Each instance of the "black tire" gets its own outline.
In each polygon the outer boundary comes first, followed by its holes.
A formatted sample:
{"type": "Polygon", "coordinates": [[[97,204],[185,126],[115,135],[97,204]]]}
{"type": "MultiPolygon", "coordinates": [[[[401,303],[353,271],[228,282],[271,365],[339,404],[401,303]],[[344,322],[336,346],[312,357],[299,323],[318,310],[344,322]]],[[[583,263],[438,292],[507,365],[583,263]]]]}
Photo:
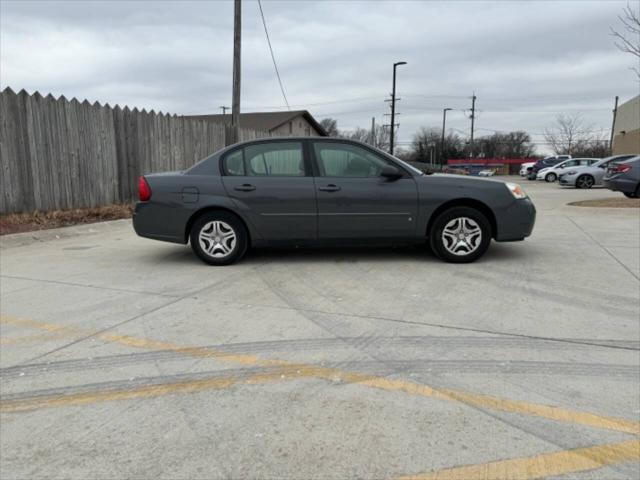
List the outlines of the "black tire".
{"type": "Polygon", "coordinates": [[[530,181],[536,180],[537,174],[537,173],[530,172],[528,175],[527,179],[530,181]]]}
{"type": "Polygon", "coordinates": [[[640,187],[635,193],[629,192],[623,192],[624,195],[628,198],[638,198],[638,190],[640,190],[640,187]]]}
{"type": "Polygon", "coordinates": [[[545,177],[545,181],[551,183],[555,182],[557,179],[557,175],[554,173],[548,173],[545,177]]]}
{"type": "Polygon", "coordinates": [[[579,189],[591,189],[595,182],[594,178],[590,175],[586,174],[588,175],[583,175],[579,176],[576,180],[575,186],[579,189]]]}
{"type": "Polygon", "coordinates": [[[245,225],[238,217],[230,213],[222,211],[218,212],[214,211],[205,213],[196,219],[192,226],[190,233],[190,242],[193,251],[201,260],[210,265],[219,266],[229,265],[241,259],[244,255],[248,247],[248,234],[245,225]],[[211,246],[211,254],[204,248],[200,241],[200,234],[203,230],[212,239],[203,239],[204,246],[211,246]],[[230,230],[235,236],[235,240],[231,241],[229,234],[230,230]],[[217,222],[218,229],[216,231],[213,222],[217,222]],[[224,239],[226,233],[228,240],[224,239]],[[227,254],[226,249],[231,249],[227,254]]]}
{"type": "MultiPolygon", "coordinates": [[[[492,235],[492,231],[491,226],[486,216],[476,209],[469,207],[453,207],[440,214],[435,220],[431,228],[429,236],[429,240],[432,250],[438,258],[450,263],[469,263],[474,261],[481,257],[487,250],[491,241],[492,235]],[[479,227],[480,233],[476,248],[468,253],[464,253],[465,247],[457,254],[450,251],[447,247],[446,241],[443,236],[443,233],[448,224],[456,219],[461,219],[463,218],[470,219],[479,227]]],[[[449,242],[449,248],[452,248],[449,242]]]]}

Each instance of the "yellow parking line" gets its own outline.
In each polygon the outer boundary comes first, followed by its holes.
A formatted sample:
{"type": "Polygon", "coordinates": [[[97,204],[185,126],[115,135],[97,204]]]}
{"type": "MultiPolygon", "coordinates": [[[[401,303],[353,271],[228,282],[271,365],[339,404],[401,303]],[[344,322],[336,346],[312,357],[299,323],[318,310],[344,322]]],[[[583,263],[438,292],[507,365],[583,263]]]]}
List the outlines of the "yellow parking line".
{"type": "Polygon", "coordinates": [[[25,343],[41,342],[45,342],[54,340],[68,336],[61,332],[56,332],[49,334],[39,334],[16,337],[10,337],[4,336],[0,337],[0,345],[13,345],[25,343]]]}
{"type": "MultiPolygon", "coordinates": [[[[108,333],[99,333],[94,336],[106,342],[153,350],[168,350],[199,358],[208,358],[250,366],[270,367],[275,366],[284,367],[294,371],[305,371],[304,376],[361,385],[388,391],[395,391],[444,400],[496,411],[536,416],[553,420],[624,432],[634,434],[640,434],[640,422],[633,421],[539,404],[498,398],[486,395],[448,389],[435,388],[422,384],[360,373],[277,360],[261,359],[255,355],[233,354],[201,347],[183,346],[164,342],[108,333]]],[[[65,330],[79,332],[84,330],[41,322],[33,320],[0,315],[0,323],[7,323],[52,331],[65,330]]]]}
{"type": "Polygon", "coordinates": [[[127,400],[142,398],[148,398],[174,394],[194,393],[209,390],[225,389],[237,384],[259,384],[274,381],[279,381],[283,378],[302,377],[306,376],[305,372],[297,372],[286,370],[251,375],[245,378],[233,377],[218,377],[163,384],[159,384],[113,390],[86,392],[26,398],[0,402],[0,413],[12,413],[28,411],[40,408],[84,405],[108,401],[127,400]]]}
{"type": "Polygon", "coordinates": [[[640,440],[629,440],[629,441],[544,454],[527,457],[452,468],[416,475],[402,476],[398,480],[529,480],[542,478],[554,475],[563,475],[601,468],[605,466],[627,461],[640,460],[640,440]]]}

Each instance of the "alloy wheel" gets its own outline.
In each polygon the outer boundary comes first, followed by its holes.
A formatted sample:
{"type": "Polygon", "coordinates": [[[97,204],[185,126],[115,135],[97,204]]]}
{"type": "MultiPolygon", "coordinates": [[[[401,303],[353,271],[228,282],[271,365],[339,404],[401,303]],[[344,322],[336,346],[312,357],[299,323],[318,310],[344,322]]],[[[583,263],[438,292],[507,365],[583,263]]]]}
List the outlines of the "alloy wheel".
{"type": "Polygon", "coordinates": [[[587,189],[592,187],[593,185],[593,179],[589,176],[583,176],[579,178],[578,178],[577,182],[579,188],[583,188],[587,189]]]}
{"type": "Polygon", "coordinates": [[[463,256],[468,255],[477,250],[481,243],[482,239],[482,231],[477,222],[470,218],[466,217],[461,217],[450,220],[445,226],[442,232],[442,241],[446,250],[452,254],[458,256],[463,256]]]}
{"type": "Polygon", "coordinates": [[[199,244],[203,251],[208,255],[215,258],[223,258],[232,253],[236,245],[237,236],[235,231],[228,223],[221,221],[210,221],[203,226],[200,231],[198,236],[199,244]]]}

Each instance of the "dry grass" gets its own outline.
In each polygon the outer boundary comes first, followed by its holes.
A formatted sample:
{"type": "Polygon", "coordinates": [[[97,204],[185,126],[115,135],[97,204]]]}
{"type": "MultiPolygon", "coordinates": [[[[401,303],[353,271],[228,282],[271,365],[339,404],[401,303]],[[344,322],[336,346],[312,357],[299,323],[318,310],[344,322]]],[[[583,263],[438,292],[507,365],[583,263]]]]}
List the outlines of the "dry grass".
{"type": "Polygon", "coordinates": [[[612,208],[640,208],[640,199],[634,199],[625,197],[621,195],[620,197],[580,201],[568,203],[569,206],[589,207],[612,208]]]}
{"type": "Polygon", "coordinates": [[[22,232],[47,229],[119,219],[130,218],[132,214],[133,205],[129,204],[117,204],[108,206],[67,210],[57,210],[53,211],[13,214],[4,215],[0,216],[0,235],[22,232]]]}

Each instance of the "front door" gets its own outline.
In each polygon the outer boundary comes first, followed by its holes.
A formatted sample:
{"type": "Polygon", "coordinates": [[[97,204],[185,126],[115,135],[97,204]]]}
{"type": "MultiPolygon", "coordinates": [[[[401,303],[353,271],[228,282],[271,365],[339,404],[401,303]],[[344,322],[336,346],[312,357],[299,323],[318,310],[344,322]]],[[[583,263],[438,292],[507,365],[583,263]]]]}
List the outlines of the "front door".
{"type": "Polygon", "coordinates": [[[223,183],[228,194],[252,223],[266,241],[290,240],[308,241],[317,239],[317,218],[314,182],[305,160],[303,142],[286,140],[251,144],[228,153],[223,159],[223,183]]]}
{"type": "Polygon", "coordinates": [[[320,240],[333,239],[374,239],[407,238],[415,237],[418,202],[417,184],[409,174],[398,179],[388,179],[380,175],[383,168],[394,164],[389,160],[372,150],[347,142],[314,140],[312,149],[317,168],[315,180],[318,206],[318,236],[320,240]]]}

